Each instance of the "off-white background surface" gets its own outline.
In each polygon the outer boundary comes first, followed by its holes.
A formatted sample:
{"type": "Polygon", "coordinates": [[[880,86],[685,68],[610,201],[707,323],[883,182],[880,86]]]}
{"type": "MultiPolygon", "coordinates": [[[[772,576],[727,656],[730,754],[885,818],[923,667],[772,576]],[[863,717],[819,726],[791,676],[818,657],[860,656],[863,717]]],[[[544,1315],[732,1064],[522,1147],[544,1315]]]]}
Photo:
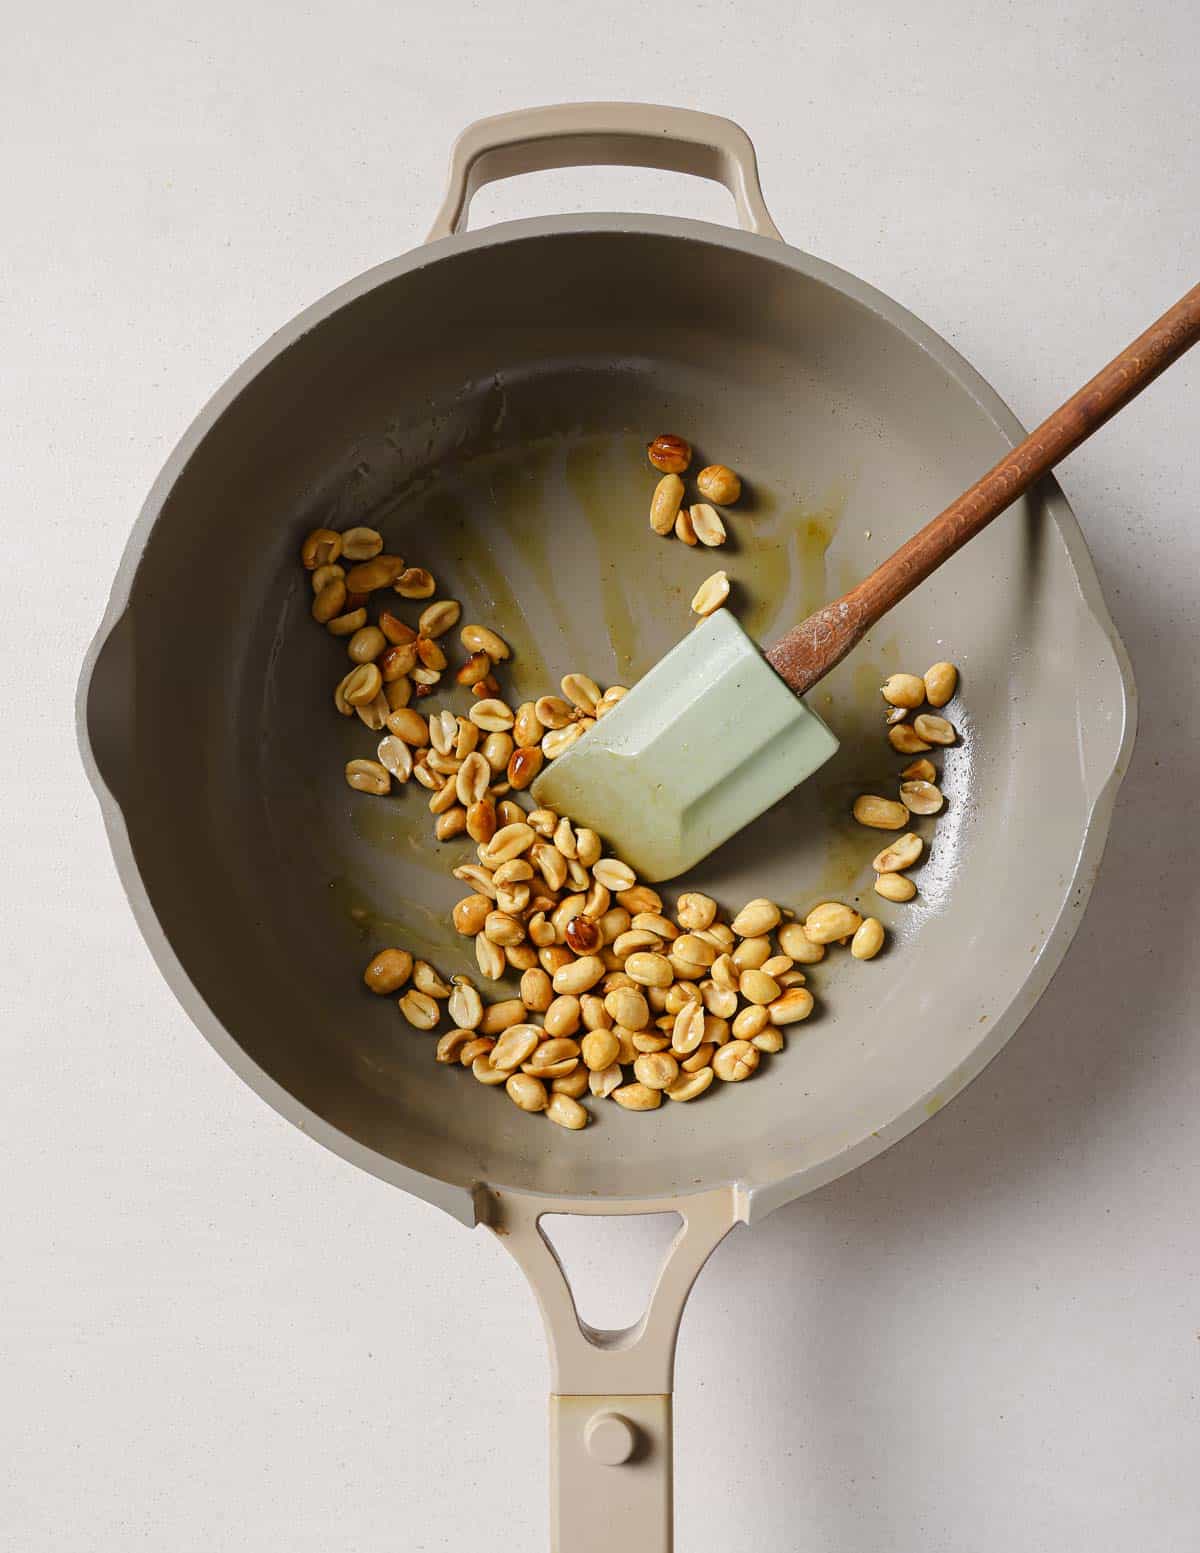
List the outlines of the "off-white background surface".
{"type": "MultiPolygon", "coordinates": [[[[0,433],[4,524],[1,950],[4,1063],[0,1081],[0,1546],[26,1553],[535,1550],[545,1546],[544,1350],[530,1299],[501,1247],[323,1153],[257,1101],[196,1035],[160,982],[118,888],[70,730],[73,683],[132,519],[161,462],[202,401],[266,334],[335,283],[419,241],[438,204],[451,137],[476,115],[561,98],[640,97],[728,112],[756,137],[769,204],[787,237],[892,292],[961,348],[1030,422],[1198,278],[1197,12],[1193,4],[785,3],[311,3],[206,0],[205,5],[6,5],[0,66],[0,433]]],[[[968,1094],[883,1159],[725,1244],[702,1277],[683,1326],[678,1371],[678,1538],[684,1553],[1116,1553],[1194,1549],[1199,1528],[1200,956],[1196,952],[1200,358],[1175,370],[1064,471],[1141,683],[1143,730],[1091,911],[1059,977],[1023,1030],[968,1094]]],[[[486,192],[476,220],[585,208],[642,208],[725,219],[722,192],[665,174],[560,173],[486,192]]],[[[178,615],[186,633],[222,579],[217,555],[178,615]]],[[[619,1248],[592,1269],[590,1299],[632,1276],[619,1248]]]]}

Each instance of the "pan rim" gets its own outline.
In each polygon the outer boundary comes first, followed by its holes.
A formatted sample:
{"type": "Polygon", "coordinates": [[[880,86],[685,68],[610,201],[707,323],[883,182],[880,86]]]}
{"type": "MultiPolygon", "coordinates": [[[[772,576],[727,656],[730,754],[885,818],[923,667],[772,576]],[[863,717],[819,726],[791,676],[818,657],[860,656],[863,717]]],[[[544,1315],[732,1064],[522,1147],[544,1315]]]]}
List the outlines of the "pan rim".
{"type": "MultiPolygon", "coordinates": [[[[143,504],[122,553],[104,615],[84,657],[76,694],[76,732],[85,771],[99,802],[119,879],[156,964],[179,1002],[210,1045],[272,1108],[340,1157],[444,1210],[467,1225],[486,1220],[490,1190],[543,1198],[549,1212],[570,1194],[536,1194],[498,1180],[464,1186],[425,1174],[357,1141],[299,1101],[255,1062],[211,1010],[185,970],[161,924],[137,865],[121,805],[102,775],[88,729],[88,706],[97,663],[117,633],[129,607],[134,581],[151,532],[179,476],[217,423],[254,379],[297,341],[369,292],[450,256],[531,239],[606,233],[677,238],[740,250],[828,286],[866,308],[925,352],[965,391],[1011,446],[1026,432],[1002,398],[954,347],[899,303],[847,271],[785,243],[707,222],[652,214],[588,214],[532,217],[444,238],[379,264],[335,288],[296,315],[259,345],[203,405],[168,457],[143,504]]],[[[1111,649],[1120,683],[1121,738],[1110,768],[1089,804],[1072,875],[1063,883],[1061,904],[1027,974],[968,1055],[947,1078],[889,1121],[820,1162],[765,1183],[738,1182],[750,1221],[853,1170],[907,1135],[969,1085],[1019,1028],[1057,971],[1082,920],[1107,840],[1116,796],[1129,763],[1136,732],[1137,695],[1128,654],[1109,612],[1082,529],[1057,481],[1046,480],[1042,500],[1062,540],[1076,577],[1083,606],[1111,649]]],[[[637,1199],[615,1196],[595,1199],[617,1212],[635,1208],[637,1199]]],[[[709,1191],[722,1183],[707,1181],[694,1191],[709,1191]]]]}

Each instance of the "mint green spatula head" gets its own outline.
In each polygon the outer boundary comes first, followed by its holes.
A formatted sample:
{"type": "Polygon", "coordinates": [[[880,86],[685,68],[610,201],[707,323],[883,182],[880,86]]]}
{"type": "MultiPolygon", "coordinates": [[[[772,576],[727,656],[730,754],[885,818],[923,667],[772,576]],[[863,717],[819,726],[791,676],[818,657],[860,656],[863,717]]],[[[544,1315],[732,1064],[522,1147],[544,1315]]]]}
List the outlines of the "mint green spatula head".
{"type": "Polygon", "coordinates": [[[609,847],[648,882],[664,880],[684,872],[813,773],[836,752],[839,743],[823,721],[790,690],[729,612],[720,609],[699,625],[642,678],[620,702],[539,776],[531,788],[536,802],[599,832],[609,847]]]}

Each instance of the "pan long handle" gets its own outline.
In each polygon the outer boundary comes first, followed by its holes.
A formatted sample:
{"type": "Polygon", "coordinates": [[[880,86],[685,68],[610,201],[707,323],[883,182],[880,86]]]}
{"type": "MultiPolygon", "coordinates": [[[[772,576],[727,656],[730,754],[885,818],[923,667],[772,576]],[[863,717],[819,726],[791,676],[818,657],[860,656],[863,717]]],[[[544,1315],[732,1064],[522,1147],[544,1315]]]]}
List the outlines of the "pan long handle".
{"type": "Polygon", "coordinates": [[[639,103],[576,103],[541,107],[481,119],[464,130],[453,146],[447,193],[427,240],[448,237],[464,228],[471,198],[485,184],[512,176],[560,167],[614,165],[650,167],[703,177],[722,183],[733,196],[741,228],[767,237],[782,238],[764,202],[754,147],[745,131],[731,120],[693,110],[639,103]]]}
{"type": "Polygon", "coordinates": [[[673,1546],[672,1392],[675,1343],[684,1305],[695,1279],[713,1249],[745,1214],[733,1186],[694,1196],[622,1205],[622,1213],[678,1212],[683,1223],[668,1252],[642,1321],[625,1331],[598,1331],[579,1321],[565,1272],[538,1224],[544,1214],[576,1213],[595,1216],[612,1212],[612,1207],[589,1200],[565,1202],[492,1190],[490,1197],[490,1226],[521,1266],[534,1290],[543,1316],[551,1358],[550,1436],[552,1553],[612,1553],[613,1549],[652,1553],[671,1553],[673,1546]]]}

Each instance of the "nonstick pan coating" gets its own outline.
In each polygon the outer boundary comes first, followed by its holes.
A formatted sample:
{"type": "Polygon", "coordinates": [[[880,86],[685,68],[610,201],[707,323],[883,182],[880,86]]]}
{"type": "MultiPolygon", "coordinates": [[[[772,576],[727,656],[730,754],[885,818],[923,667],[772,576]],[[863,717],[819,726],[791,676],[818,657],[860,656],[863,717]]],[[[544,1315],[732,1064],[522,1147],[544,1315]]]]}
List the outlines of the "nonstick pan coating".
{"type": "Polygon", "coordinates": [[[1083,908],[1131,735],[1128,671],[1074,520],[1054,485],[1012,510],[904,603],[817,693],[816,705],[844,741],[837,760],[679,883],[711,891],[729,908],[765,894],[803,911],[826,896],[869,902],[890,928],[889,950],[869,965],[834,953],[809,978],[820,1008],[753,1081],[647,1115],[600,1104],[586,1132],[566,1135],[433,1059],[432,1042],[360,985],[361,966],[384,943],[405,942],[449,972],[475,973],[469,944],[446,929],[461,843],[435,844],[422,790],[379,800],[349,792],[340,766],[376,740],[333,714],[331,689],[345,667],[343,646],[312,625],[297,545],[311,526],[366,523],[514,644],[510,700],[545,693],[570,669],[628,684],[689,629],[688,599],[705,574],[727,566],[739,615],[764,643],[866,571],[1015,441],[1017,426],[985,384],[935,336],[869,288],[776,242],[673,218],[583,216],[524,222],[436,244],[358,280],[305,314],[259,352],[203,413],[164,473],[133,539],[81,693],[81,714],[118,859],[152,948],[204,1032],[274,1104],[343,1153],[468,1217],[477,1182],[574,1197],[664,1197],[734,1180],[753,1186],[765,1207],[843,1172],[906,1131],[963,1086],[1018,1024],[1056,966],[1083,908]],[[949,710],[965,737],[945,758],[946,815],[919,825],[934,841],[912,905],[890,906],[871,893],[870,858],[882,842],[846,816],[857,791],[890,791],[901,763],[883,739],[879,680],[947,657],[962,666],[962,696],[949,710]],[[655,538],[645,518],[654,479],[641,445],[667,429],[744,474],[748,494],[730,517],[735,543],[717,555],[655,538]]]}

